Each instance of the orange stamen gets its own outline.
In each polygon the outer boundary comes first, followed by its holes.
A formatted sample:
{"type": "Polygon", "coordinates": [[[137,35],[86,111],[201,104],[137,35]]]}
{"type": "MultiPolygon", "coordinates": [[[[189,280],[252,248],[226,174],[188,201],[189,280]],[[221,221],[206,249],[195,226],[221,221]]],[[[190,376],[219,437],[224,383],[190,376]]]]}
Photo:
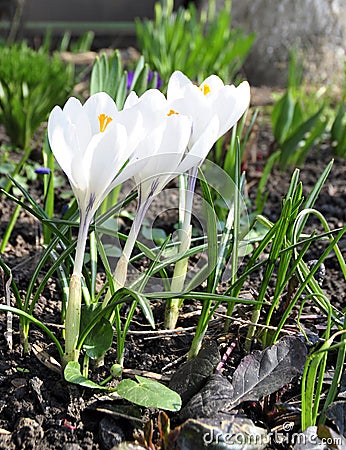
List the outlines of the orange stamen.
{"type": "Polygon", "coordinates": [[[211,89],[209,85],[207,84],[202,84],[204,85],[200,86],[200,90],[202,91],[205,96],[210,92],[211,92],[211,89]]]}
{"type": "Polygon", "coordinates": [[[104,132],[111,121],[113,120],[112,117],[106,115],[106,114],[103,113],[98,116],[100,128],[100,132],[104,132]]]}
{"type": "Polygon", "coordinates": [[[180,114],[178,112],[172,109],[170,109],[170,110],[167,114],[167,116],[170,116],[176,114],[180,114]]]}

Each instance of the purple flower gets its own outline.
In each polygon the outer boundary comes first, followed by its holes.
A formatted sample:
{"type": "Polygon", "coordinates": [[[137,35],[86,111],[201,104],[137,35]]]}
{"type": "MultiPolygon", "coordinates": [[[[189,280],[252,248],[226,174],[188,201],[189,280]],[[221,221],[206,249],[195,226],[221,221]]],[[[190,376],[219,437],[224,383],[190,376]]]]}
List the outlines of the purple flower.
{"type": "MultiPolygon", "coordinates": [[[[128,72],[127,83],[127,91],[129,91],[131,87],[133,81],[134,75],[134,71],[130,71],[128,72]]],[[[160,89],[163,83],[158,73],[157,74],[157,79],[156,86],[153,86],[153,88],[160,89]]],[[[149,70],[148,77],[148,81],[147,79],[148,84],[151,82],[154,76],[154,72],[150,71],[149,70]]]]}
{"type": "Polygon", "coordinates": [[[129,91],[131,87],[133,81],[134,75],[134,71],[130,71],[128,72],[127,81],[127,91],[129,91]]]}
{"type": "MultiPolygon", "coordinates": [[[[163,83],[161,79],[159,74],[157,72],[157,77],[156,86],[153,87],[159,90],[163,83]]],[[[154,76],[154,73],[151,71],[149,71],[148,76],[148,82],[149,84],[152,80],[154,76]]]]}
{"type": "Polygon", "coordinates": [[[50,169],[46,167],[39,167],[35,169],[35,173],[42,175],[46,175],[51,173],[51,169],[50,169]]]}

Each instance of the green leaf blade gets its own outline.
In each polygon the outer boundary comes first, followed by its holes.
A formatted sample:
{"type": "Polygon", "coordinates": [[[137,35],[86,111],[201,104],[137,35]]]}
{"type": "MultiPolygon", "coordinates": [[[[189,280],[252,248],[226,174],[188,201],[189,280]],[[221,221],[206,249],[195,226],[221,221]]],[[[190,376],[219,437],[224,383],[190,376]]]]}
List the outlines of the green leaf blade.
{"type": "Polygon", "coordinates": [[[118,384],[117,393],[123,398],[131,402],[141,406],[161,409],[171,411],[179,411],[181,407],[181,398],[177,393],[156,381],[145,378],[140,376],[136,376],[136,381],[129,379],[124,379],[118,384]]]}

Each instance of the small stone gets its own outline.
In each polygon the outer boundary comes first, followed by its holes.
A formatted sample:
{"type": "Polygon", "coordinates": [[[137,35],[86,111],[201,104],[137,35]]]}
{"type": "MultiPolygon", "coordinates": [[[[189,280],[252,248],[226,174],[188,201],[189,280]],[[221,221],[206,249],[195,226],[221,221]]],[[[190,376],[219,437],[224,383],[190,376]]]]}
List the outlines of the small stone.
{"type": "Polygon", "coordinates": [[[25,418],[21,417],[18,421],[15,428],[14,435],[14,440],[18,448],[22,450],[28,450],[40,448],[40,442],[44,436],[44,432],[42,427],[34,420],[29,418],[25,418]]]}
{"type": "Polygon", "coordinates": [[[109,450],[118,445],[126,439],[121,429],[112,418],[105,416],[101,421],[99,425],[99,433],[100,439],[102,446],[105,450],[109,450]]]}
{"type": "Polygon", "coordinates": [[[78,444],[74,443],[66,443],[62,448],[62,450],[82,450],[82,446],[81,448],[78,444]]]}

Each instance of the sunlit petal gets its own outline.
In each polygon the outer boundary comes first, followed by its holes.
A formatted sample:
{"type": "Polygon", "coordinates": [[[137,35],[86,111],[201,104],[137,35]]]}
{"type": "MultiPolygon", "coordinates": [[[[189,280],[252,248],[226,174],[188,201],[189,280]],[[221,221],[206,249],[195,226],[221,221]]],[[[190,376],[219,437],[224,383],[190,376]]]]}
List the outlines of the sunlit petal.
{"type": "Polygon", "coordinates": [[[120,124],[115,124],[111,132],[106,134],[100,138],[97,135],[91,142],[89,151],[91,157],[89,163],[90,164],[88,168],[91,174],[88,188],[90,193],[94,193],[97,199],[102,199],[105,192],[110,184],[117,174],[114,169],[118,168],[118,172],[125,163],[127,159],[125,151],[127,144],[127,133],[125,127],[120,124]],[[100,158],[100,154],[102,154],[102,158],[100,158]]]}
{"type": "Polygon", "coordinates": [[[112,120],[114,120],[118,113],[116,105],[114,101],[108,94],[104,92],[100,92],[95,94],[88,98],[85,103],[83,108],[88,117],[91,128],[93,134],[99,133],[101,131],[105,131],[104,129],[100,129],[100,116],[103,115],[112,120]]]}
{"type": "Polygon", "coordinates": [[[236,88],[233,86],[225,86],[224,89],[220,90],[213,99],[213,110],[217,111],[220,122],[220,128],[218,136],[219,138],[221,136],[234,126],[244,113],[247,108],[248,108],[250,100],[250,89],[247,82],[244,82],[236,88]]]}
{"type": "Polygon", "coordinates": [[[175,71],[171,76],[168,83],[167,92],[167,98],[169,101],[173,101],[184,96],[184,89],[187,85],[191,85],[192,83],[190,79],[180,71],[175,71]]]}
{"type": "Polygon", "coordinates": [[[200,86],[200,90],[201,90],[203,94],[206,90],[209,90],[209,92],[213,92],[221,90],[224,86],[223,82],[219,77],[215,75],[211,75],[202,82],[200,86]],[[207,88],[209,89],[204,89],[205,86],[209,87],[207,88]]]}
{"type": "Polygon", "coordinates": [[[56,107],[52,110],[48,122],[48,136],[51,148],[59,164],[68,177],[72,188],[77,199],[81,214],[85,218],[87,213],[89,221],[106,194],[110,184],[129,159],[138,140],[131,136],[134,142],[129,149],[130,135],[143,132],[140,127],[141,117],[139,113],[133,112],[132,121],[126,115],[122,117],[111,97],[104,93],[99,93],[90,97],[83,106],[76,98],[69,99],[63,109],[56,107]]]}
{"type": "Polygon", "coordinates": [[[204,160],[207,156],[211,148],[216,141],[219,129],[219,120],[215,115],[211,120],[206,128],[197,141],[193,145],[177,168],[177,173],[183,173],[187,171],[192,167],[200,165],[204,160]]]}

